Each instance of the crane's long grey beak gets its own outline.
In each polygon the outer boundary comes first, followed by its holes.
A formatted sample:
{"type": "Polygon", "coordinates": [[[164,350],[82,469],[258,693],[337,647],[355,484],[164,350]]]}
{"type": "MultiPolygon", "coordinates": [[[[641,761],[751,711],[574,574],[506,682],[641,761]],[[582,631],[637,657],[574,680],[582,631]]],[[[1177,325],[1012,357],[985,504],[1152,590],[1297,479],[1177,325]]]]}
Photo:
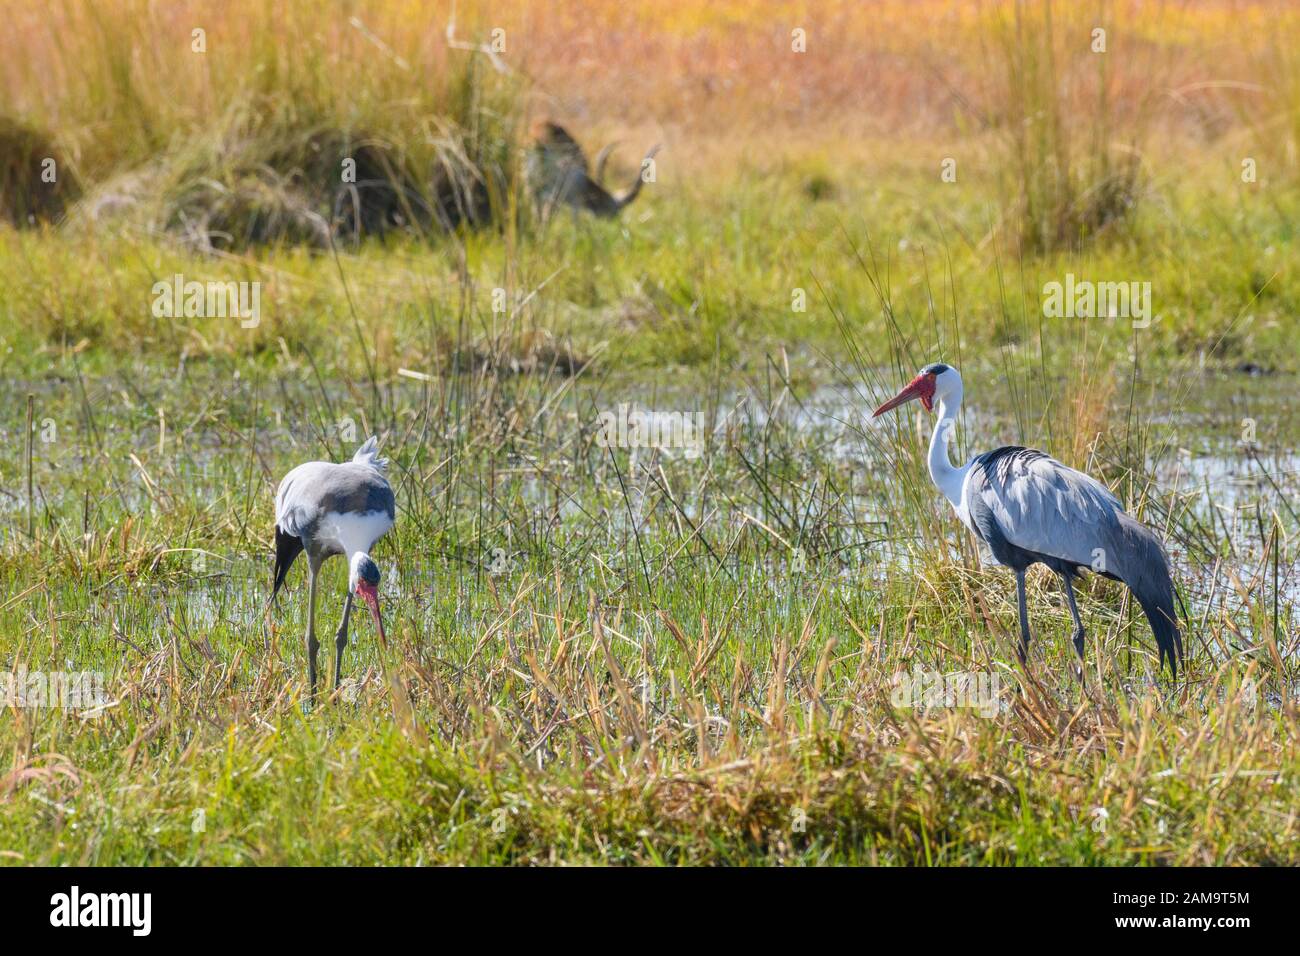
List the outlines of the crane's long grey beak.
{"type": "Polygon", "coordinates": [[[376,587],[363,582],[357,586],[357,590],[366,602],[370,609],[377,628],[381,646],[387,647],[386,637],[379,605],[378,592],[376,587]]]}
{"type": "Polygon", "coordinates": [[[922,396],[922,377],[918,376],[906,386],[895,396],[878,407],[874,412],[872,418],[877,417],[901,405],[918,398],[922,396]]]}

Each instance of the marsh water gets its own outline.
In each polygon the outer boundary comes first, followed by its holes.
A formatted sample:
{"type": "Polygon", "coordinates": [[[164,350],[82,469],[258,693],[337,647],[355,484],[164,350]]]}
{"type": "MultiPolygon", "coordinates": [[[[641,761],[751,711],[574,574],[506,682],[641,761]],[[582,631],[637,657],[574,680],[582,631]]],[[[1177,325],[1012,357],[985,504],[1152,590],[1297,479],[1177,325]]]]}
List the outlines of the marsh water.
{"type": "MultiPolygon", "coordinates": [[[[403,561],[385,583],[391,597],[417,596],[451,576],[463,589],[519,567],[565,566],[580,578],[594,564],[645,574],[658,557],[704,543],[703,567],[764,579],[777,602],[790,597],[765,569],[811,566],[837,587],[863,587],[906,572],[916,558],[917,523],[930,522],[960,553],[964,534],[924,475],[923,455],[933,420],[914,406],[884,425],[869,416],[886,391],[848,379],[807,384],[713,385],[685,374],[677,381],[531,379],[451,387],[396,380],[381,388],[254,372],[214,362],[192,369],[135,368],[74,378],[64,374],[16,384],[14,394],[34,397],[33,516],[45,535],[75,545],[148,514],[172,528],[151,566],[103,575],[92,602],[126,630],[111,596],[123,588],[148,589],[167,603],[176,625],[200,632],[220,619],[252,627],[264,610],[271,497],[280,474],[299,461],[346,455],[373,430],[386,432],[400,508],[407,513],[403,561]],[[631,416],[631,428],[603,434],[601,415],[631,416]],[[757,543],[740,548],[743,531],[757,543]]],[[[1190,615],[1263,614],[1286,656],[1296,652],[1300,577],[1300,425],[1291,401],[1298,382],[1282,376],[1200,371],[1180,375],[1168,390],[1143,388],[1132,406],[1112,397],[1107,435],[1092,445],[1087,466],[1165,535],[1190,615]]],[[[1063,455],[1051,385],[1011,401],[1003,379],[971,375],[956,444],[957,458],[1013,442],[1063,455]]],[[[28,516],[23,447],[26,407],[20,399],[0,407],[0,436],[11,450],[0,491],[5,537],[22,537],[28,516]]],[[[880,370],[880,384],[898,378],[880,370]]]]}

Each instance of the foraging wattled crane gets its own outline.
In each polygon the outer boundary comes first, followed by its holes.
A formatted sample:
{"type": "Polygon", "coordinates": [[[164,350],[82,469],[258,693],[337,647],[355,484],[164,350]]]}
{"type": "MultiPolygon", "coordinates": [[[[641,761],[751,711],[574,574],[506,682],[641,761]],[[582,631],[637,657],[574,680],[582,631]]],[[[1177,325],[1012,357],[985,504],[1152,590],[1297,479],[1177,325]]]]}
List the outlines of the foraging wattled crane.
{"type": "Polygon", "coordinates": [[[341,622],[335,637],[335,690],[340,686],[342,658],[355,594],[369,605],[382,646],[387,646],[378,600],[379,569],[369,553],[374,544],[393,527],[395,519],[395,497],[386,477],[387,461],[377,456],[377,439],[372,436],[357,450],[350,462],[338,464],[319,460],[294,467],[281,481],[276,496],[275,527],[276,550],[272,604],[298,554],[306,551],[310,578],[306,640],[309,664],[310,701],[315,701],[318,642],[314,633],[318,574],[323,561],[334,555],[345,555],[349,564],[348,586],[341,622]]]}
{"type": "Polygon", "coordinates": [[[1016,576],[1021,641],[1018,654],[1024,664],[1030,638],[1025,587],[1026,568],[1042,562],[1061,577],[1075,628],[1073,642],[1080,659],[1078,677],[1083,679],[1084,633],[1071,582],[1083,570],[1091,570],[1126,584],[1143,609],[1155,636],[1161,668],[1167,659],[1174,680],[1184,651],[1174,614],[1174,591],[1167,554],[1156,534],[1127,514],[1118,499],[1101,483],[1036,450],[1010,445],[976,456],[959,468],[952,465],[946,448],[963,399],[962,379],[955,369],[940,362],[925,366],[897,395],[874,410],[873,418],[917,398],[929,412],[938,404],[938,418],[930,441],[928,468],[933,481],[954,508],[958,517],[988,548],[997,563],[1011,568],[1016,576]]]}

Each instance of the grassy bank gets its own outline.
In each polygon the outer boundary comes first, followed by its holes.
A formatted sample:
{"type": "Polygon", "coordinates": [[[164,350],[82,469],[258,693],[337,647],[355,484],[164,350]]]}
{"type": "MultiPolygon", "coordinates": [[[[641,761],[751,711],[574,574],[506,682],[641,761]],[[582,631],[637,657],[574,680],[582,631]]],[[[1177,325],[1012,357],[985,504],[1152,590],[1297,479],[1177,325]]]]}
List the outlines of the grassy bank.
{"type": "Polygon", "coordinates": [[[39,368],[47,350],[78,346],[116,354],[250,357],[304,348],[355,373],[367,365],[350,326],[355,313],[373,360],[390,376],[399,368],[438,369],[454,345],[546,333],[588,357],[606,344],[620,366],[708,365],[720,347],[727,358],[754,362],[775,351],[835,352],[838,312],[864,334],[880,339],[889,326],[862,261],[872,257],[888,291],[898,332],[921,348],[1018,346],[1046,346],[1077,336],[1113,355],[1136,344],[1144,354],[1170,361],[1203,357],[1219,365],[1248,362],[1292,371],[1291,324],[1299,309],[1294,274],[1295,221],[1300,197],[1294,190],[1245,186],[1229,168],[1199,171],[1191,183],[1171,176],[1151,192],[1126,237],[1082,251],[1031,257],[996,231],[997,200],[977,183],[944,184],[929,170],[853,163],[835,168],[833,200],[811,200],[809,181],[818,162],[775,162],[731,176],[683,184],[666,172],[650,200],[624,224],[555,220],[544,234],[517,243],[485,232],[435,242],[375,243],[359,251],[315,252],[295,247],[212,259],[158,239],[66,232],[0,233],[0,335],[17,350],[7,358],[15,372],[39,368]],[[224,317],[159,319],[153,314],[154,284],[178,274],[189,280],[257,281],[262,287],[261,322],[253,329],[224,317]],[[1069,275],[1091,282],[1149,283],[1150,315],[1141,329],[1122,316],[1044,316],[1044,287],[1069,275]]]}

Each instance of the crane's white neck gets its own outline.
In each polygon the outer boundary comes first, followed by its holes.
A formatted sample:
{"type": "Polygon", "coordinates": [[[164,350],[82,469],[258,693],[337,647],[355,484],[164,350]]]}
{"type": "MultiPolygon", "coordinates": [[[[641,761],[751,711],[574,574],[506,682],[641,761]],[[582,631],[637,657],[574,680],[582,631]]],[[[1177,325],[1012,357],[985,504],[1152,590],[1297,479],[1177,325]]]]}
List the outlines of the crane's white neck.
{"type": "Polygon", "coordinates": [[[967,469],[953,466],[949,459],[947,447],[955,438],[955,430],[963,396],[960,382],[954,387],[938,396],[937,417],[929,447],[928,466],[932,480],[954,507],[960,507],[962,487],[967,469]]]}

